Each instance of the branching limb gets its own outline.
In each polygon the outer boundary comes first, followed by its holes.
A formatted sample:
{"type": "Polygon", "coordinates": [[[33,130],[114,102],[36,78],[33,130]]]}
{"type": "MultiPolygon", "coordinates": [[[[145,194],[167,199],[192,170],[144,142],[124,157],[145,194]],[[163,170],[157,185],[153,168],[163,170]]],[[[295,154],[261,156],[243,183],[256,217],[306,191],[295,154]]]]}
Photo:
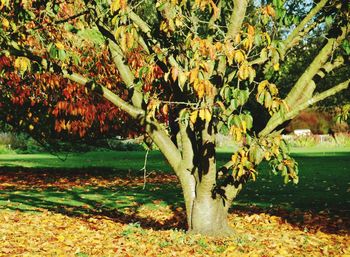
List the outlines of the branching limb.
{"type": "Polygon", "coordinates": [[[162,153],[163,153],[170,165],[178,176],[180,177],[180,171],[179,166],[180,168],[182,157],[181,159],[181,154],[180,152],[171,139],[164,128],[162,128],[160,124],[151,117],[146,117],[146,132],[158,147],[162,153]]]}
{"type": "Polygon", "coordinates": [[[231,16],[230,15],[228,30],[226,36],[228,38],[234,38],[240,31],[246,12],[248,5],[249,0],[234,0],[234,7],[231,16]]]}
{"type": "MultiPolygon", "coordinates": [[[[299,43],[302,38],[306,35],[318,24],[320,24],[318,22],[314,22],[311,24],[307,26],[307,25],[315,16],[326,4],[329,0],[321,0],[308,14],[298,25],[289,35],[283,42],[285,47],[280,51],[281,58],[284,59],[284,57],[287,51],[294,46],[299,43]]],[[[250,65],[260,65],[264,63],[270,59],[266,56],[267,57],[260,57],[256,59],[249,62],[250,65]]]]}
{"type": "Polygon", "coordinates": [[[330,38],[325,46],[321,50],[295,84],[287,96],[285,100],[287,105],[293,107],[296,103],[300,103],[302,96],[305,91],[309,91],[308,86],[312,87],[315,86],[311,82],[313,78],[325,64],[337,46],[345,37],[347,33],[345,27],[342,27],[343,33],[337,38],[330,38]]]}
{"type": "Polygon", "coordinates": [[[315,16],[327,3],[330,0],[321,0],[308,14],[299,24],[286,39],[284,42],[284,43],[286,47],[285,51],[289,49],[295,45],[296,43],[300,41],[301,32],[305,29],[305,27],[315,16]]]}
{"type": "MultiPolygon", "coordinates": [[[[138,108],[132,105],[125,101],[117,95],[105,87],[100,85],[96,85],[95,88],[99,87],[98,88],[98,89],[103,96],[105,98],[122,110],[126,112],[132,117],[136,119],[140,119],[144,117],[146,115],[145,114],[144,110],[138,108]]],[[[76,73],[71,73],[63,69],[62,74],[63,72],[63,77],[85,86],[88,86],[90,81],[81,75],[76,73]]]]}
{"type": "Polygon", "coordinates": [[[290,111],[283,115],[279,112],[278,115],[274,115],[270,120],[267,125],[259,134],[259,136],[265,136],[272,132],[276,127],[280,125],[285,121],[291,119],[296,116],[299,112],[316,103],[323,100],[328,97],[348,88],[350,83],[350,79],[347,80],[321,93],[317,94],[313,97],[307,101],[301,104],[296,106],[290,111]]]}
{"type": "Polygon", "coordinates": [[[190,137],[189,132],[190,134],[190,129],[187,123],[189,122],[184,122],[180,120],[179,121],[180,135],[181,139],[182,157],[184,164],[184,165],[188,166],[188,167],[192,165],[193,161],[194,154],[193,151],[193,146],[190,137]]]}

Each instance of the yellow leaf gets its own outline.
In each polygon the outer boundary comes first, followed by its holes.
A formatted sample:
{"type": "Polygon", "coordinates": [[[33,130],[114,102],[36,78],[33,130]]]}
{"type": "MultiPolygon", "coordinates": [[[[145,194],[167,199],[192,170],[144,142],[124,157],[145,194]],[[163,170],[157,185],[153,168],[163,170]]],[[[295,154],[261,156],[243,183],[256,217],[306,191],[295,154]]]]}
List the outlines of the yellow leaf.
{"type": "Polygon", "coordinates": [[[120,0],[113,0],[110,6],[111,11],[112,13],[118,11],[121,7],[120,0]]]}
{"type": "Polygon", "coordinates": [[[118,40],[119,40],[120,36],[124,34],[125,32],[125,26],[119,26],[116,30],[114,34],[115,39],[118,40]]]}
{"type": "Polygon", "coordinates": [[[127,49],[127,39],[125,34],[123,34],[120,39],[119,42],[120,40],[120,45],[121,49],[125,52],[127,49]]]}
{"type": "Polygon", "coordinates": [[[212,115],[208,109],[205,109],[205,119],[207,122],[211,122],[210,121],[212,117],[212,115]]]}
{"type": "Polygon", "coordinates": [[[217,101],[216,104],[218,104],[223,112],[224,111],[226,110],[226,109],[222,101],[217,101]]]}
{"type": "Polygon", "coordinates": [[[197,91],[198,91],[199,85],[200,85],[200,81],[197,79],[195,79],[193,85],[194,90],[197,91]]]}
{"type": "Polygon", "coordinates": [[[173,81],[176,81],[177,77],[178,77],[179,71],[177,67],[172,67],[171,74],[173,81]]]}
{"type": "Polygon", "coordinates": [[[253,45],[253,37],[249,36],[243,40],[242,43],[244,49],[247,50],[251,49],[253,45]]]}
{"type": "Polygon", "coordinates": [[[260,82],[258,86],[258,91],[259,95],[264,89],[265,91],[265,87],[270,84],[269,83],[267,80],[263,80],[265,81],[260,82]]]}
{"type": "Polygon", "coordinates": [[[134,43],[134,37],[132,33],[126,33],[126,44],[129,49],[133,47],[134,43]]]}
{"type": "Polygon", "coordinates": [[[168,115],[169,109],[168,105],[166,104],[162,107],[162,111],[164,115],[168,115]]]}
{"type": "Polygon", "coordinates": [[[65,241],[65,237],[63,235],[59,235],[57,238],[58,240],[62,242],[65,241]]]}
{"type": "Polygon", "coordinates": [[[236,62],[237,63],[242,63],[245,59],[245,55],[243,51],[242,50],[238,50],[234,52],[234,59],[236,62]]]}
{"type": "Polygon", "coordinates": [[[239,152],[242,157],[245,156],[247,156],[247,152],[243,149],[242,148],[239,152]]]}
{"type": "Polygon", "coordinates": [[[192,124],[195,124],[196,121],[198,116],[198,110],[193,111],[190,115],[190,120],[192,124]]]}
{"type": "Polygon", "coordinates": [[[247,32],[249,34],[247,35],[254,36],[255,30],[253,26],[249,25],[248,26],[247,32]]]}
{"type": "Polygon", "coordinates": [[[9,28],[10,25],[9,21],[5,18],[3,18],[2,21],[2,25],[5,30],[9,28]]]}
{"type": "Polygon", "coordinates": [[[271,39],[268,33],[265,32],[264,34],[268,44],[269,46],[271,43],[271,39]]]}
{"type": "Polygon", "coordinates": [[[205,110],[204,109],[200,109],[199,112],[199,117],[203,120],[205,120],[205,116],[206,118],[205,114],[205,110]]]}
{"type": "Polygon", "coordinates": [[[228,252],[236,250],[238,248],[234,245],[232,245],[228,247],[225,252],[228,252]]]}
{"type": "Polygon", "coordinates": [[[64,45],[60,42],[56,42],[58,43],[55,43],[55,45],[59,50],[63,50],[64,49],[64,45]]]}
{"type": "Polygon", "coordinates": [[[206,95],[210,97],[213,97],[213,88],[212,84],[208,81],[206,81],[208,80],[204,81],[205,91],[206,95]]]}
{"type": "Polygon", "coordinates": [[[249,159],[245,156],[244,156],[241,158],[241,162],[244,166],[247,161],[249,159]]]}
{"type": "Polygon", "coordinates": [[[270,85],[269,83],[269,87],[268,85],[271,95],[273,95],[274,96],[278,94],[278,89],[276,85],[272,83],[270,85]]]}
{"type": "Polygon", "coordinates": [[[28,58],[24,57],[18,57],[15,61],[14,67],[20,71],[22,73],[23,73],[30,68],[30,60],[28,58]]]}
{"type": "Polygon", "coordinates": [[[251,172],[250,174],[251,176],[253,181],[256,181],[256,176],[255,172],[251,172]]]}
{"type": "Polygon", "coordinates": [[[236,141],[239,142],[240,142],[242,138],[242,134],[239,128],[236,128],[235,131],[236,141]]]}
{"type": "Polygon", "coordinates": [[[241,124],[243,132],[246,133],[247,125],[246,121],[242,120],[241,124]]]}
{"type": "Polygon", "coordinates": [[[1,0],[0,3],[0,9],[1,11],[4,6],[8,6],[9,4],[9,0],[1,0]]]}
{"type": "Polygon", "coordinates": [[[187,76],[186,73],[185,73],[181,71],[180,71],[178,75],[178,81],[181,88],[183,88],[183,87],[185,84],[187,80],[187,76]]]}
{"type": "Polygon", "coordinates": [[[205,85],[202,83],[201,82],[198,86],[198,88],[197,93],[199,98],[203,98],[205,91],[205,85]]]}
{"type": "Polygon", "coordinates": [[[238,78],[241,80],[246,80],[249,76],[249,69],[248,65],[245,64],[241,66],[238,71],[238,78]]]}
{"type": "Polygon", "coordinates": [[[255,77],[256,77],[256,72],[250,65],[248,69],[249,69],[249,80],[251,84],[253,82],[255,77]]]}
{"type": "Polygon", "coordinates": [[[176,27],[180,27],[183,26],[183,22],[182,19],[181,19],[177,17],[176,19],[175,17],[175,25],[176,27]]]}
{"type": "Polygon", "coordinates": [[[275,63],[273,66],[273,69],[276,71],[278,71],[280,67],[280,64],[279,63],[275,63]]]}
{"type": "Polygon", "coordinates": [[[267,5],[266,7],[266,11],[269,16],[274,17],[275,17],[275,12],[274,8],[270,5],[267,5]]]}
{"type": "Polygon", "coordinates": [[[231,160],[233,164],[234,165],[235,165],[238,159],[238,155],[237,152],[231,156],[231,160]]]}
{"type": "Polygon", "coordinates": [[[188,82],[193,83],[198,77],[198,73],[199,71],[197,67],[193,69],[190,71],[189,78],[190,76],[189,80],[191,80],[188,82]]]}
{"type": "Polygon", "coordinates": [[[220,42],[216,42],[215,45],[215,47],[217,51],[221,51],[223,47],[223,44],[220,42]]]}
{"type": "Polygon", "coordinates": [[[234,42],[237,46],[241,41],[241,36],[239,32],[238,34],[236,34],[234,42]]]}
{"type": "Polygon", "coordinates": [[[162,21],[160,25],[160,30],[166,32],[170,31],[169,30],[168,25],[165,21],[162,21]]]}
{"type": "Polygon", "coordinates": [[[242,163],[240,166],[239,164],[239,170],[237,176],[240,177],[243,175],[244,175],[245,171],[244,173],[244,170],[242,163]]]}

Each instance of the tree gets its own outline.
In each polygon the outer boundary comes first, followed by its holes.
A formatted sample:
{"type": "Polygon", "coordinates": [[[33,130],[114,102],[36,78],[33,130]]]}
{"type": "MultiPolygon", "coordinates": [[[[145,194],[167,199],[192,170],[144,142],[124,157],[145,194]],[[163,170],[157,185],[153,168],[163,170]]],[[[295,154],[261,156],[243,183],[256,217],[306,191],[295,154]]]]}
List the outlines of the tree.
{"type": "MultiPolygon", "coordinates": [[[[265,160],[269,161],[275,173],[281,173],[285,181],[298,182],[297,165],[289,155],[287,147],[281,138],[281,126],[303,109],[349,87],[350,78],[346,78],[342,81],[316,93],[316,77],[329,74],[342,67],[347,60],[349,24],[349,5],[343,1],[332,1],[322,0],[312,5],[308,13],[299,17],[290,12],[282,0],[260,3],[246,0],[220,1],[206,0],[196,1],[159,1],[91,0],[66,2],[50,1],[11,1],[1,0],[2,29],[0,29],[2,53],[0,61],[2,94],[0,105],[5,106],[22,105],[30,99],[34,88],[39,87],[38,94],[43,92],[44,96],[35,96],[33,105],[53,96],[47,85],[71,85],[58,94],[80,101],[77,92],[83,88],[90,92],[90,97],[102,96],[130,116],[159,148],[178,177],[184,196],[189,231],[213,235],[224,235],[232,233],[227,222],[227,214],[236,196],[249,179],[256,180],[258,164],[265,160]],[[274,84],[277,75],[282,72],[291,50],[316,28],[325,26],[325,20],[320,14],[325,7],[334,24],[328,28],[328,36],[318,43],[319,50],[283,99],[279,97],[279,85],[274,84]],[[215,135],[223,126],[227,127],[235,140],[240,142],[240,147],[223,167],[217,167],[215,155],[215,135]],[[263,112],[269,117],[260,129],[255,129],[263,112]]],[[[77,117],[101,120],[98,126],[103,125],[106,118],[85,110],[86,105],[80,104],[70,109],[64,100],[55,113],[63,112],[70,113],[72,120],[60,120],[59,115],[55,115],[56,131],[74,135],[80,132],[79,125],[73,122],[77,117]]],[[[17,122],[16,117],[9,112],[6,117],[8,122],[17,122]]],[[[79,135],[85,137],[93,126],[85,124],[84,132],[79,135]]]]}

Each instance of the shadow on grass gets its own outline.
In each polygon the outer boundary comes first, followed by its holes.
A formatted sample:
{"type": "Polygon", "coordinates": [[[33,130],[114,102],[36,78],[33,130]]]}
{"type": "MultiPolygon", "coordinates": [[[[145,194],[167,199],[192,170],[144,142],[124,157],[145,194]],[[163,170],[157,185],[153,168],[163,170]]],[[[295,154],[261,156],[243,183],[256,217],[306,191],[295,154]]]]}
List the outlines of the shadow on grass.
{"type": "MultiPolygon", "coordinates": [[[[151,228],[155,230],[182,229],[186,229],[186,218],[182,208],[179,208],[178,200],[166,198],[161,199],[160,195],[167,195],[164,188],[163,190],[156,190],[152,192],[148,191],[148,197],[142,198],[139,196],[136,200],[137,202],[124,203],[124,206],[118,207],[112,207],[111,204],[101,202],[87,199],[77,192],[73,191],[48,192],[44,192],[43,197],[30,196],[30,192],[6,191],[7,198],[13,205],[6,205],[6,209],[21,211],[41,211],[45,210],[87,220],[91,218],[98,219],[109,219],[115,222],[124,224],[137,223],[143,228],[151,228]],[[160,220],[153,217],[145,217],[138,211],[140,207],[151,204],[150,208],[157,210],[156,204],[164,204],[170,206],[172,214],[169,218],[160,220]],[[52,200],[58,197],[64,194],[67,203],[58,203],[52,200]]],[[[104,193],[98,189],[88,191],[92,194],[100,195],[104,193]]],[[[130,195],[123,195],[127,198],[136,195],[128,191],[130,195]]],[[[120,188],[116,189],[121,192],[120,188]]],[[[102,191],[107,192],[103,188],[102,191]]],[[[36,192],[31,192],[35,194],[36,192]]]]}
{"type": "MultiPolygon", "coordinates": [[[[84,219],[95,218],[107,218],[124,224],[137,223],[144,228],[151,228],[155,230],[186,229],[186,219],[183,209],[183,202],[181,190],[173,180],[164,178],[169,175],[163,173],[149,179],[160,178],[156,182],[147,184],[146,189],[142,190],[142,173],[129,170],[119,170],[104,168],[68,169],[5,167],[0,169],[0,208],[23,211],[33,211],[48,210],[53,212],[84,219]],[[162,205],[169,206],[173,213],[166,219],[160,220],[153,216],[143,216],[141,207],[146,206],[155,211],[156,215],[163,215],[156,212],[157,208],[162,205]],[[117,183],[100,186],[98,181],[104,180],[117,183]],[[91,179],[97,179],[96,185],[91,185],[91,179]],[[5,185],[12,180],[13,186],[5,185]]],[[[238,197],[237,201],[238,205],[233,207],[233,212],[243,215],[267,213],[281,217],[289,223],[297,226],[301,229],[320,230],[330,233],[350,233],[349,210],[346,194],[348,171],[347,160],[342,158],[336,163],[345,169],[338,171],[336,178],[329,170],[325,163],[334,162],[334,159],[323,159],[321,164],[319,159],[309,159],[305,157],[300,159],[301,165],[308,165],[310,172],[305,174],[298,188],[290,184],[286,185],[282,184],[279,177],[262,174],[257,182],[249,184],[238,197]],[[330,188],[329,192],[325,192],[324,188],[330,188]],[[329,207],[325,207],[324,203],[328,203],[329,207]],[[310,175],[312,166],[313,175],[310,175]],[[251,206],[256,203],[258,207],[251,206]],[[340,165],[342,161],[345,165],[340,165]],[[272,203],[274,207],[269,207],[272,203]]]]}
{"type": "Polygon", "coordinates": [[[148,177],[151,181],[162,182],[164,176],[164,183],[147,183],[144,190],[142,172],[118,171],[107,169],[81,169],[77,170],[71,169],[38,169],[6,167],[0,169],[0,208],[28,212],[48,210],[53,212],[84,219],[95,218],[106,218],[123,224],[138,223],[144,228],[151,228],[156,230],[181,229],[186,229],[186,218],[183,209],[183,204],[181,190],[173,180],[173,178],[165,175],[148,177]],[[163,217],[146,217],[142,212],[145,208],[150,210],[163,217]],[[171,213],[166,216],[157,210],[163,206],[168,208],[171,213]],[[115,184],[102,186],[98,185],[107,181],[115,184]],[[119,181],[124,186],[117,186],[119,181]]]}

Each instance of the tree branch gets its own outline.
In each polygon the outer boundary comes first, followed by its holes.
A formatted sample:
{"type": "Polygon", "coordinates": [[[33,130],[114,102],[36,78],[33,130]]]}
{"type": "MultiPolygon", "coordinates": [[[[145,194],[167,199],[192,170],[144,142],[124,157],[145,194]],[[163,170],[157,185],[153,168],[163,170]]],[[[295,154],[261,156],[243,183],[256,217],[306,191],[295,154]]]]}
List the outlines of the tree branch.
{"type": "Polygon", "coordinates": [[[308,14],[299,24],[292,32],[284,41],[284,43],[286,47],[285,51],[292,47],[292,46],[301,39],[295,41],[296,38],[299,37],[301,32],[305,27],[314,17],[326,4],[329,1],[327,0],[321,0],[308,14]]]}
{"type": "MultiPolygon", "coordinates": [[[[298,25],[289,35],[283,42],[285,47],[280,51],[281,59],[283,60],[285,55],[288,50],[294,46],[312,29],[319,23],[315,22],[310,25],[306,27],[305,27],[312,19],[325,5],[329,0],[321,0],[308,14],[298,25]]],[[[257,64],[259,65],[264,63],[270,59],[266,56],[267,57],[260,57],[256,59],[249,62],[250,65],[253,65],[257,64]]]]}
{"type": "Polygon", "coordinates": [[[172,141],[166,132],[164,128],[161,127],[159,123],[154,120],[150,117],[146,117],[146,131],[151,138],[166,158],[170,165],[173,169],[178,177],[182,176],[181,175],[181,172],[179,168],[182,160],[180,152],[173,142],[172,141]]]}
{"type": "MultiPolygon", "coordinates": [[[[146,126],[146,131],[159,148],[166,158],[171,166],[174,170],[179,177],[179,166],[181,163],[181,155],[179,151],[166,133],[164,128],[161,127],[160,124],[151,118],[145,118],[146,126]]],[[[126,102],[113,92],[102,86],[100,86],[102,90],[103,97],[110,101],[114,104],[121,109],[125,111],[132,117],[140,120],[146,116],[144,110],[135,107],[126,102]]],[[[64,77],[83,85],[88,85],[88,80],[79,74],[73,73],[64,72],[64,77]]]]}
{"type": "Polygon", "coordinates": [[[192,165],[194,155],[193,150],[192,141],[191,143],[190,137],[188,133],[188,126],[187,122],[183,122],[180,120],[179,119],[179,124],[181,140],[182,150],[182,158],[184,162],[184,165],[188,166],[188,167],[192,165]]]}
{"type": "Polygon", "coordinates": [[[240,31],[243,21],[245,17],[246,11],[248,4],[249,0],[234,0],[234,7],[228,23],[229,23],[228,30],[226,36],[233,39],[240,31]]]}
{"type": "Polygon", "coordinates": [[[345,27],[343,27],[342,30],[343,33],[337,38],[330,38],[325,46],[321,50],[295,84],[285,99],[286,103],[289,107],[293,108],[293,106],[299,102],[303,95],[305,91],[309,91],[308,86],[312,87],[314,85],[311,82],[313,78],[325,64],[337,46],[340,42],[340,41],[344,39],[347,33],[345,27]]]}
{"type": "MultiPolygon", "coordinates": [[[[121,98],[117,95],[105,87],[101,85],[98,85],[99,89],[101,90],[102,96],[111,102],[119,108],[124,111],[128,113],[132,118],[139,119],[144,118],[145,114],[144,110],[137,108],[134,106],[128,103],[121,98]]],[[[82,76],[82,75],[75,73],[69,73],[68,71],[64,70],[63,71],[63,77],[85,86],[89,84],[89,80],[82,76]]]]}
{"type": "Polygon", "coordinates": [[[133,87],[134,91],[132,95],[132,101],[133,105],[139,108],[142,108],[143,98],[141,91],[135,86],[134,82],[135,78],[129,67],[124,63],[124,59],[122,53],[122,51],[116,43],[110,39],[108,40],[112,58],[119,72],[120,76],[126,85],[129,89],[133,87]]]}
{"type": "Polygon", "coordinates": [[[285,121],[291,119],[296,116],[299,112],[316,103],[323,100],[328,97],[333,95],[343,90],[348,88],[350,83],[350,79],[347,80],[323,92],[316,95],[307,101],[297,106],[292,110],[283,115],[280,113],[276,113],[279,115],[274,115],[270,120],[267,125],[259,134],[259,136],[266,136],[278,126],[282,124],[285,121]]]}

